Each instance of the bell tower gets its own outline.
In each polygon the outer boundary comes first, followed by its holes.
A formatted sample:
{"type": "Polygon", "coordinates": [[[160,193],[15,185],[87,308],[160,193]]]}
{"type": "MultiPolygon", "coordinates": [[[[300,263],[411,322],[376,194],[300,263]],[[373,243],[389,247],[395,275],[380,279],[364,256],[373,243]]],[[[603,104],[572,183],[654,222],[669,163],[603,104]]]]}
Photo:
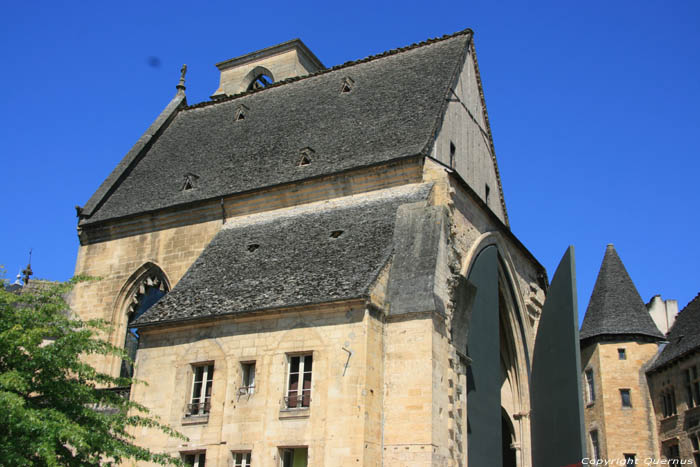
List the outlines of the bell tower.
{"type": "Polygon", "coordinates": [[[215,99],[265,87],[272,83],[295,77],[306,75],[325,69],[325,67],[300,39],[295,39],[260,50],[215,64],[221,73],[219,87],[211,97],[215,99]]]}

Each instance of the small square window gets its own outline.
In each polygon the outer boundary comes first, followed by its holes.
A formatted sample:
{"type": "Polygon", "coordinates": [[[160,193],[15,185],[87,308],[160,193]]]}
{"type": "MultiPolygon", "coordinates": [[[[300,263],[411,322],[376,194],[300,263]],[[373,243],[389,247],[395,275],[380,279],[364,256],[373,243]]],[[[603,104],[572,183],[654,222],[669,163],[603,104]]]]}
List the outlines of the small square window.
{"type": "Polygon", "coordinates": [[[251,451],[232,451],[233,461],[233,467],[251,467],[251,451]]]}
{"type": "Polygon", "coordinates": [[[280,460],[280,467],[307,467],[308,463],[308,447],[297,447],[295,448],[279,448],[280,460]]]}
{"type": "Polygon", "coordinates": [[[242,375],[242,379],[238,394],[241,395],[253,395],[255,387],[255,362],[254,361],[250,362],[242,362],[241,365],[242,375]]]}
{"type": "Polygon", "coordinates": [[[618,356],[619,360],[626,360],[626,349],[624,348],[618,348],[618,356]]]}
{"type": "Polygon", "coordinates": [[[631,400],[630,389],[620,389],[620,391],[622,407],[632,407],[631,400]]]}
{"type": "Polygon", "coordinates": [[[637,465],[636,458],[636,454],[623,454],[625,462],[625,465],[637,465]]]}
{"type": "Polygon", "coordinates": [[[196,453],[192,453],[182,454],[182,459],[185,465],[195,467],[205,467],[206,457],[206,452],[198,452],[196,453]]]}

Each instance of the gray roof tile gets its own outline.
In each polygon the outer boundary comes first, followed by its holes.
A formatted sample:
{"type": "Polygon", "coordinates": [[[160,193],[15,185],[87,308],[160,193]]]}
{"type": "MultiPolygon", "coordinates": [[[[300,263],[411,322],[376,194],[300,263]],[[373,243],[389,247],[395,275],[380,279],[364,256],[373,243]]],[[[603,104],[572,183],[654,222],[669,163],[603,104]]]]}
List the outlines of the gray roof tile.
{"type": "Polygon", "coordinates": [[[432,184],[420,184],[385,190],[285,210],[283,215],[271,212],[238,219],[218,233],[169,294],[164,297],[136,321],[142,325],[197,319],[254,311],[367,297],[371,286],[392,253],[396,211],[400,205],[427,200],[432,184]],[[341,230],[341,236],[333,238],[331,232],[341,230]]]}
{"type": "Polygon", "coordinates": [[[664,348],[648,371],[653,371],[693,351],[700,350],[700,295],[698,295],[678,314],[667,338],[669,342],[664,348]]]}
{"type": "Polygon", "coordinates": [[[436,131],[445,105],[448,89],[462,63],[472,32],[467,30],[457,34],[327,70],[305,78],[286,81],[258,91],[180,110],[167,127],[145,150],[143,157],[129,159],[129,167],[110,189],[100,187],[101,202],[91,198],[82,225],[320,176],[426,153],[436,131]],[[300,150],[311,147],[313,156],[310,164],[299,167],[300,150]],[[196,187],[191,190],[181,191],[186,174],[196,175],[196,187]],[[340,94],[340,86],[346,77],[352,78],[354,85],[351,92],[340,94]],[[247,107],[245,120],[234,121],[234,115],[240,104],[247,107]]]}
{"type": "Polygon", "coordinates": [[[583,341],[591,338],[605,336],[641,336],[663,340],[663,336],[654,323],[626,269],[613,246],[608,244],[603,260],[580,331],[580,340],[583,341]]]}

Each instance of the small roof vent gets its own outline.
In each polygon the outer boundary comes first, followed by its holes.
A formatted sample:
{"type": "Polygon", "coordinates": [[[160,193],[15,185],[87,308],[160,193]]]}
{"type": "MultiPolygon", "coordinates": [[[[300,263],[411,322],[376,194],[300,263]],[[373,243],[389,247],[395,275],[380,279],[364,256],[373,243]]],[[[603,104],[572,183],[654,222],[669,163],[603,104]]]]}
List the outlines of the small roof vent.
{"type": "Polygon", "coordinates": [[[249,110],[249,108],[243,104],[239,104],[236,108],[234,115],[234,121],[238,121],[243,120],[247,117],[247,114],[249,110]]]}
{"type": "Polygon", "coordinates": [[[192,173],[188,173],[184,175],[183,183],[181,187],[181,191],[187,191],[196,188],[196,182],[199,178],[198,176],[192,173]]]}
{"type": "Polygon", "coordinates": [[[341,95],[344,94],[350,93],[352,90],[354,85],[354,81],[349,77],[345,77],[341,85],[340,91],[341,95]]]}
{"type": "Polygon", "coordinates": [[[252,253],[253,252],[257,250],[260,246],[261,245],[257,244],[253,243],[254,244],[250,244],[247,246],[247,250],[252,253]]]}
{"type": "Polygon", "coordinates": [[[308,147],[307,147],[300,150],[300,156],[299,160],[297,164],[298,167],[309,165],[312,161],[312,157],[315,153],[315,152],[312,148],[308,147]]]}
{"type": "Polygon", "coordinates": [[[331,232],[330,237],[333,238],[337,238],[341,236],[344,232],[343,230],[335,230],[331,232]]]}

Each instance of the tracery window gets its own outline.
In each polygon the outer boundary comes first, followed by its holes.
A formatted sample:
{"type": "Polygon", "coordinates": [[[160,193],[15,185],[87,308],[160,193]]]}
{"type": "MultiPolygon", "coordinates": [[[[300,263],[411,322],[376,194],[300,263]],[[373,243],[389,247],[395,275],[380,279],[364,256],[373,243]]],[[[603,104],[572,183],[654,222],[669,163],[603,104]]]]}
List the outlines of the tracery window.
{"type": "Polygon", "coordinates": [[[125,334],[124,347],[131,361],[124,359],[121,366],[120,377],[133,377],[134,370],[133,363],[135,361],[139,344],[139,336],[137,327],[133,326],[133,323],[161,298],[168,292],[167,285],[157,274],[152,274],[143,279],[133,293],[127,315],[127,329],[125,334]]]}

